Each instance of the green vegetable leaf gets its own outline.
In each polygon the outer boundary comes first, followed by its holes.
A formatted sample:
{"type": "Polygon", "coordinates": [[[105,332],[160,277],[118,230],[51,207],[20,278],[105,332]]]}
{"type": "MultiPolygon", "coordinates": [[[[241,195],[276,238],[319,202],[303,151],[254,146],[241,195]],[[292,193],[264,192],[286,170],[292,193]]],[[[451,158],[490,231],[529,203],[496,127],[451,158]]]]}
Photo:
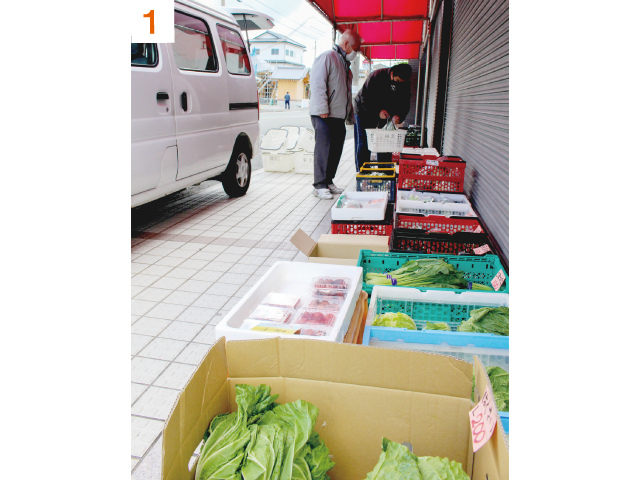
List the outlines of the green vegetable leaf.
{"type": "Polygon", "coordinates": [[[463,470],[461,464],[454,461],[450,461],[446,458],[434,457],[418,457],[418,464],[422,480],[469,480],[468,475],[463,470]]]}
{"type": "Polygon", "coordinates": [[[252,439],[247,447],[245,460],[241,471],[243,480],[270,480],[272,476],[278,456],[278,447],[282,447],[284,435],[279,427],[274,425],[267,425],[263,426],[253,425],[249,427],[252,434],[252,439]]]}
{"type": "Polygon", "coordinates": [[[469,319],[461,323],[457,330],[461,332],[482,333],[491,333],[497,335],[509,336],[509,307],[498,307],[496,308],[486,307],[478,309],[471,310],[469,319]]]}
{"type": "Polygon", "coordinates": [[[434,322],[426,321],[426,323],[424,327],[423,326],[423,330],[435,330],[450,331],[451,329],[449,325],[447,323],[443,322],[434,322]]]}
{"type": "Polygon", "coordinates": [[[400,312],[396,313],[388,312],[383,314],[376,316],[373,323],[373,326],[387,327],[404,328],[412,330],[417,330],[415,322],[407,315],[400,312]]]}
{"type": "Polygon", "coordinates": [[[305,459],[309,466],[311,476],[313,480],[329,480],[327,472],[336,465],[329,457],[329,450],[323,441],[319,439],[319,436],[315,431],[308,443],[311,448],[309,452],[305,455],[305,459]]]}
{"type": "Polygon", "coordinates": [[[387,439],[383,437],[382,449],[383,451],[380,456],[379,460],[373,471],[367,475],[366,480],[422,480],[418,468],[418,459],[405,446],[387,439]]]}
{"type": "Polygon", "coordinates": [[[486,368],[489,379],[491,384],[498,410],[502,412],[509,412],[509,373],[500,367],[495,366],[491,366],[486,368]]]}

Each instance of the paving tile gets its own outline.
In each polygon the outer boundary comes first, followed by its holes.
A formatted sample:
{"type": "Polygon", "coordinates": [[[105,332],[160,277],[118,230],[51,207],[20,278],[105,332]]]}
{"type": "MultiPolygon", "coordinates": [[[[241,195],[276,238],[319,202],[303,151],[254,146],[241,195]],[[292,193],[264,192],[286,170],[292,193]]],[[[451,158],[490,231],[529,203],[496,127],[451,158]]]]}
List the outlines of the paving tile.
{"type": "Polygon", "coordinates": [[[255,285],[262,277],[262,275],[251,275],[251,276],[244,284],[244,285],[251,286],[255,285]]]}
{"type": "Polygon", "coordinates": [[[185,259],[176,257],[172,257],[166,256],[168,257],[164,257],[154,264],[154,266],[165,266],[174,267],[178,266],[185,261],[185,259]]]}
{"type": "Polygon", "coordinates": [[[200,251],[196,253],[187,261],[202,260],[206,260],[208,264],[208,262],[216,258],[219,254],[218,252],[200,251]]]}
{"type": "Polygon", "coordinates": [[[135,383],[131,383],[131,405],[135,402],[148,386],[146,385],[139,384],[135,383]]]}
{"type": "Polygon", "coordinates": [[[230,298],[229,296],[216,295],[206,294],[202,294],[191,306],[197,307],[201,307],[218,310],[223,307],[230,298]]]}
{"type": "Polygon", "coordinates": [[[205,252],[220,253],[224,252],[227,248],[230,248],[228,246],[222,245],[209,244],[202,249],[201,252],[205,252]]]}
{"type": "Polygon", "coordinates": [[[138,274],[150,266],[148,264],[138,263],[131,263],[131,273],[138,274]]]}
{"type": "Polygon", "coordinates": [[[215,283],[213,281],[207,282],[199,280],[195,280],[191,279],[192,280],[188,280],[177,289],[183,291],[195,293],[203,293],[215,283]]]}
{"type": "Polygon", "coordinates": [[[185,251],[190,251],[194,253],[203,249],[204,245],[196,243],[192,243],[188,242],[190,243],[186,243],[178,250],[185,251]]]}
{"type": "Polygon", "coordinates": [[[274,251],[273,249],[265,248],[251,248],[247,255],[263,257],[267,257],[271,255],[274,251]]]}
{"type": "Polygon", "coordinates": [[[131,314],[140,316],[145,314],[155,306],[157,302],[147,301],[143,300],[131,299],[131,314]]]}
{"type": "Polygon", "coordinates": [[[161,375],[154,383],[155,386],[181,390],[185,387],[192,374],[196,370],[196,366],[176,363],[172,363],[161,375]]]}
{"type": "Polygon", "coordinates": [[[189,280],[179,278],[167,277],[163,277],[154,283],[154,288],[160,288],[165,289],[174,290],[178,288],[189,280]]]}
{"type": "Polygon", "coordinates": [[[142,286],[132,285],[131,288],[131,295],[132,299],[134,297],[145,289],[146,288],[142,286]]]}
{"type": "Polygon", "coordinates": [[[175,361],[178,362],[193,365],[199,365],[206,355],[210,349],[210,345],[207,345],[195,343],[190,343],[178,356],[175,361]]]}
{"type": "Polygon", "coordinates": [[[172,290],[163,289],[151,287],[148,287],[135,297],[138,300],[146,300],[155,302],[159,302],[172,293],[172,290]]]}
{"type": "Polygon", "coordinates": [[[234,254],[226,251],[222,253],[213,261],[216,262],[235,263],[239,261],[243,256],[243,254],[234,254]]]}
{"type": "Polygon", "coordinates": [[[223,309],[229,310],[238,303],[241,299],[241,297],[231,297],[225,304],[222,308],[223,309]]]}
{"type": "Polygon", "coordinates": [[[188,342],[170,339],[160,338],[155,338],[144,348],[138,353],[139,357],[149,358],[168,361],[173,361],[180,352],[184,349],[188,342]]]}
{"type": "Polygon", "coordinates": [[[143,335],[135,334],[131,334],[131,355],[137,355],[147,344],[153,340],[152,336],[143,335]]]}
{"type": "Polygon", "coordinates": [[[209,325],[215,326],[216,325],[223,319],[225,315],[219,314],[217,314],[210,320],[209,325]]]}
{"type": "Polygon", "coordinates": [[[160,388],[155,386],[151,386],[144,392],[131,408],[131,415],[138,415],[164,421],[167,419],[176,400],[180,393],[179,389],[160,388]]]}
{"type": "Polygon", "coordinates": [[[262,262],[267,258],[263,256],[258,256],[247,254],[241,258],[236,262],[239,264],[244,264],[260,266],[262,262]]]}
{"type": "Polygon", "coordinates": [[[131,470],[132,472],[135,466],[136,466],[139,461],[139,459],[137,459],[131,458],[131,470]]]}
{"type": "Polygon", "coordinates": [[[152,384],[152,383],[169,364],[169,362],[159,360],[144,358],[136,356],[131,361],[131,381],[137,383],[148,385],[152,384]]]}
{"type": "Polygon", "coordinates": [[[209,260],[195,260],[191,258],[190,258],[186,260],[181,264],[180,268],[184,268],[200,270],[210,262],[209,260]]]}
{"type": "Polygon", "coordinates": [[[134,260],[132,261],[135,263],[145,264],[149,265],[154,264],[154,263],[162,258],[162,256],[156,255],[151,255],[147,253],[142,255],[134,260]]]}
{"type": "Polygon", "coordinates": [[[276,258],[289,260],[293,258],[295,255],[297,251],[279,250],[277,250],[270,256],[276,258]]]}
{"type": "Polygon", "coordinates": [[[192,279],[195,280],[210,282],[215,282],[220,279],[223,273],[215,271],[202,270],[193,275],[192,279]]]}
{"type": "Polygon", "coordinates": [[[188,306],[196,300],[200,295],[200,293],[189,292],[183,291],[174,291],[162,301],[165,303],[174,304],[188,306]]]}
{"type": "Polygon", "coordinates": [[[155,265],[148,266],[144,271],[143,273],[146,275],[151,275],[164,276],[174,268],[173,266],[167,266],[159,265],[155,264],[155,265]]]}
{"type": "Polygon", "coordinates": [[[248,247],[238,246],[233,245],[235,246],[228,247],[230,248],[225,251],[225,253],[230,254],[237,254],[244,255],[248,253],[252,249],[248,247]]]}
{"type": "Polygon", "coordinates": [[[224,245],[229,246],[234,244],[236,240],[235,239],[227,238],[219,238],[210,243],[217,245],[224,245]]]}
{"type": "Polygon", "coordinates": [[[259,275],[263,275],[272,267],[268,265],[262,265],[256,269],[254,273],[254,274],[259,275]]]}
{"type": "Polygon", "coordinates": [[[216,313],[218,309],[214,309],[199,307],[191,306],[181,313],[177,320],[182,321],[201,324],[207,324],[213,317],[216,313]]]}
{"type": "Polygon", "coordinates": [[[212,261],[202,270],[208,271],[227,272],[233,265],[234,267],[235,263],[221,261],[218,259],[216,259],[212,261]]]}
{"type": "MultiPolygon", "coordinates": [[[[161,433],[164,427],[164,422],[162,421],[148,419],[131,416],[131,455],[133,456],[142,457],[156,439],[161,433]]],[[[136,473],[140,468],[141,464],[136,470],[136,473]]]]}
{"type": "Polygon", "coordinates": [[[141,316],[135,315],[131,315],[131,324],[135,323],[140,317],[141,316]]]}
{"type": "Polygon", "coordinates": [[[158,319],[154,318],[142,317],[134,323],[131,327],[131,332],[136,334],[152,336],[152,337],[156,336],[165,328],[171,323],[169,320],[158,319]]]}
{"type": "Polygon", "coordinates": [[[156,255],[162,257],[169,255],[172,251],[173,251],[178,247],[173,248],[169,248],[165,247],[166,243],[165,241],[160,247],[156,247],[148,252],[148,255],[156,255]]]}
{"type": "Polygon", "coordinates": [[[228,283],[241,285],[245,283],[249,279],[250,275],[249,274],[233,273],[226,273],[220,277],[220,283],[228,283]]]}
{"type": "Polygon", "coordinates": [[[169,241],[165,241],[162,245],[162,247],[164,247],[172,249],[172,250],[180,247],[184,245],[185,243],[186,242],[181,242],[170,240],[169,241]]]}
{"type": "Polygon", "coordinates": [[[160,303],[157,305],[147,313],[147,316],[155,318],[170,320],[174,320],[186,307],[182,305],[169,304],[165,303],[160,303]]]}
{"type": "Polygon", "coordinates": [[[201,343],[210,345],[214,344],[216,340],[215,331],[215,326],[209,325],[204,327],[201,331],[195,338],[193,341],[197,343],[201,343]]]}
{"type": "Polygon", "coordinates": [[[164,276],[174,278],[188,279],[194,276],[199,271],[196,269],[189,269],[180,267],[176,267],[164,276]]]}
{"type": "Polygon", "coordinates": [[[190,258],[192,255],[196,253],[196,251],[192,250],[183,250],[183,247],[180,248],[175,250],[168,255],[170,257],[186,259],[190,258]]]}
{"type": "Polygon", "coordinates": [[[220,295],[231,296],[235,294],[238,290],[240,286],[236,284],[227,284],[219,282],[215,282],[210,288],[206,290],[206,293],[216,295],[220,295]]]}
{"type": "Polygon", "coordinates": [[[195,336],[199,333],[202,328],[201,324],[192,323],[180,321],[173,321],[167,328],[163,330],[159,336],[163,338],[186,341],[192,341],[195,336]]]}
{"type": "Polygon", "coordinates": [[[242,297],[250,290],[252,286],[248,285],[242,285],[236,292],[234,295],[234,297],[242,297]]]}
{"type": "Polygon", "coordinates": [[[284,259],[273,257],[268,257],[262,264],[262,266],[271,266],[277,262],[280,261],[285,261],[284,259]]]}
{"type": "Polygon", "coordinates": [[[160,276],[156,276],[141,274],[137,274],[131,278],[131,285],[145,286],[145,287],[149,286],[153,283],[160,278],[160,276]]]}
{"type": "Polygon", "coordinates": [[[233,264],[235,265],[231,268],[230,268],[228,272],[230,273],[243,274],[247,274],[252,275],[258,269],[258,265],[246,264],[238,264],[233,264]]]}

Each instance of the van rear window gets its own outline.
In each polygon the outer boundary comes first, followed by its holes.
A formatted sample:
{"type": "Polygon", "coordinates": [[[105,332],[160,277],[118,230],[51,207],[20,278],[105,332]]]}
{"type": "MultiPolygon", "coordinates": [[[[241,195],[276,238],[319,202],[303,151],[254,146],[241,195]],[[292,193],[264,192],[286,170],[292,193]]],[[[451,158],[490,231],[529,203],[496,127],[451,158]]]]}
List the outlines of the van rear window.
{"type": "Polygon", "coordinates": [[[174,19],[175,40],[173,46],[174,57],[178,68],[185,70],[207,71],[214,72],[218,71],[217,59],[208,26],[205,21],[175,10],[174,19]]]}
{"type": "Polygon", "coordinates": [[[151,67],[157,65],[157,56],[156,45],[152,43],[131,43],[131,66],[144,66],[151,67]]]}
{"type": "Polygon", "coordinates": [[[241,36],[238,32],[223,26],[217,24],[217,30],[219,35],[228,72],[232,74],[247,75],[251,73],[250,59],[241,36]]]}

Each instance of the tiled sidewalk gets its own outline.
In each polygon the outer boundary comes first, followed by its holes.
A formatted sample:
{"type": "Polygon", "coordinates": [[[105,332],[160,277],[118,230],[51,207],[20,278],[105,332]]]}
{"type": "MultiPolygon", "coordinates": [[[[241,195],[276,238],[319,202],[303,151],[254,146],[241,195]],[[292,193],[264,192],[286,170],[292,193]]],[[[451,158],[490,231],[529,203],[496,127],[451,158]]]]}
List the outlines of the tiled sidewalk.
{"type": "MultiPolygon", "coordinates": [[[[215,339],[215,326],[274,262],[282,260],[306,261],[305,257],[288,240],[299,228],[316,238],[330,230],[330,211],[333,201],[320,200],[311,195],[312,174],[254,172],[247,195],[234,199],[227,197],[218,182],[209,182],[132,211],[131,317],[131,425],[132,433],[131,456],[132,478],[160,479],[161,431],[176,398],[215,339]]],[[[335,183],[352,191],[355,184],[353,140],[347,140],[335,183]]]]}

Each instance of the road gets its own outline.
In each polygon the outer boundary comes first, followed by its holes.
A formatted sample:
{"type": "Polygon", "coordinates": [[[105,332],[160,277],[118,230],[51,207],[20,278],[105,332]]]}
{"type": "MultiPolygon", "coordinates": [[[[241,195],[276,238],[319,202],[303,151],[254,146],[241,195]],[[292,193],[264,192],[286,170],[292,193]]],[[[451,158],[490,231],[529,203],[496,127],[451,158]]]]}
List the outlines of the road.
{"type": "MultiPolygon", "coordinates": [[[[270,111],[260,110],[260,130],[261,138],[270,129],[275,128],[279,128],[283,126],[300,126],[312,128],[311,120],[307,109],[302,109],[295,107],[290,110],[282,110],[270,111]]],[[[252,168],[255,170],[262,168],[262,158],[255,158],[252,162],[252,168]]],[[[347,132],[346,139],[353,138],[353,126],[347,126],[347,132]]]]}

